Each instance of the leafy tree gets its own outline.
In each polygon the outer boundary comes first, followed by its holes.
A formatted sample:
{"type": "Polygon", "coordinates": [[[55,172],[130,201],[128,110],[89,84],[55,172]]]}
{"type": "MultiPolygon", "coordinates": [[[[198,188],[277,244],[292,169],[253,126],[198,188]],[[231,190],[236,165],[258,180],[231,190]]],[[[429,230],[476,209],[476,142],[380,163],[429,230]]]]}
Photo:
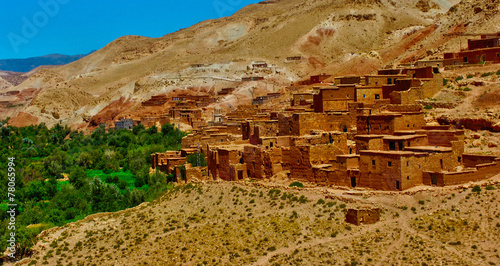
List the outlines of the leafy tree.
{"type": "Polygon", "coordinates": [[[203,167],[207,166],[207,162],[203,153],[201,153],[197,152],[199,153],[194,153],[187,156],[186,161],[186,162],[191,164],[194,167],[199,167],[199,166],[203,167]]]}
{"type": "Polygon", "coordinates": [[[78,189],[82,188],[85,184],[88,178],[83,168],[79,167],[75,167],[71,172],[69,176],[69,180],[72,185],[77,189],[78,189]]]}
{"type": "Polygon", "coordinates": [[[119,188],[123,190],[127,187],[127,182],[125,180],[121,179],[117,182],[118,189],[119,188]]]}
{"type": "Polygon", "coordinates": [[[136,126],[134,126],[132,130],[134,135],[138,135],[142,132],[146,130],[145,129],[144,125],[140,124],[136,126]]]}
{"type": "Polygon", "coordinates": [[[174,132],[174,124],[167,123],[167,124],[162,125],[161,130],[162,134],[164,135],[162,136],[167,136],[172,132],[174,132]]]}

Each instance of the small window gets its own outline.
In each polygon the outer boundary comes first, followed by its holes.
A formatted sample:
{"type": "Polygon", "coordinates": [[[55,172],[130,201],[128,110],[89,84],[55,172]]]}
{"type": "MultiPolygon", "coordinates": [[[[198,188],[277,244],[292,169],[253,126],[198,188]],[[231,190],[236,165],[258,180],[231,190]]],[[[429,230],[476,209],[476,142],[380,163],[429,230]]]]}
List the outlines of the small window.
{"type": "Polygon", "coordinates": [[[363,98],[366,98],[366,96],[367,95],[363,94],[363,98]]]}
{"type": "Polygon", "coordinates": [[[418,169],[421,169],[421,165],[417,166],[420,168],[418,169]]]}
{"type": "Polygon", "coordinates": [[[458,162],[461,162],[462,159],[460,155],[458,158],[458,162]]]}
{"type": "Polygon", "coordinates": [[[407,167],[409,167],[409,161],[406,162],[407,167]]]}
{"type": "Polygon", "coordinates": [[[379,94],[375,94],[375,99],[380,99],[380,95],[379,94]]]}
{"type": "Polygon", "coordinates": [[[372,166],[375,166],[376,164],[375,160],[372,160],[372,166]]]}
{"type": "Polygon", "coordinates": [[[388,166],[391,167],[392,166],[392,162],[390,161],[388,161],[388,166]]]}
{"type": "Polygon", "coordinates": [[[347,94],[347,98],[350,98],[350,96],[351,95],[347,94]]]}
{"type": "Polygon", "coordinates": [[[411,177],[407,176],[407,180],[410,180],[410,178],[411,177]]]}

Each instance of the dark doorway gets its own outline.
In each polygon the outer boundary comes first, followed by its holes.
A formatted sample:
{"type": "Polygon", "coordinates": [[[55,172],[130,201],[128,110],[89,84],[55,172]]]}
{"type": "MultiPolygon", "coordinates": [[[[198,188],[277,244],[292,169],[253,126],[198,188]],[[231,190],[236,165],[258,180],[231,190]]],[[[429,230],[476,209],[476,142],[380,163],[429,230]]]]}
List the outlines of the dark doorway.
{"type": "Polygon", "coordinates": [[[243,179],[243,171],[238,171],[238,179],[241,180],[243,179]]]}
{"type": "Polygon", "coordinates": [[[354,189],[357,185],[356,178],[355,177],[351,177],[351,185],[354,189]]]}
{"type": "Polygon", "coordinates": [[[437,187],[437,175],[435,174],[431,174],[431,181],[432,185],[436,185],[437,187]]]}
{"type": "Polygon", "coordinates": [[[389,149],[392,150],[396,150],[396,142],[392,141],[390,141],[389,144],[389,149]]]}
{"type": "Polygon", "coordinates": [[[403,141],[400,141],[398,142],[399,146],[399,150],[403,150],[404,148],[404,146],[403,141]]]}
{"type": "Polygon", "coordinates": [[[401,190],[401,188],[400,181],[396,181],[396,188],[397,190],[401,190]]]}

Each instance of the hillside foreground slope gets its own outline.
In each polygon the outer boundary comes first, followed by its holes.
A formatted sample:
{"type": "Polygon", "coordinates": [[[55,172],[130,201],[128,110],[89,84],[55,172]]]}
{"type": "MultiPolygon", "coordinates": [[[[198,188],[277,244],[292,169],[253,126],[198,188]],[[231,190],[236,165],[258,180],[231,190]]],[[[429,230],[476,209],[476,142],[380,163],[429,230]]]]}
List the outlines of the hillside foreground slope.
{"type": "Polygon", "coordinates": [[[500,240],[500,208],[497,203],[500,192],[500,175],[481,183],[476,187],[472,184],[446,188],[419,187],[405,192],[378,192],[358,190],[351,191],[312,187],[300,189],[287,187],[287,184],[250,182],[230,183],[203,183],[178,186],[157,200],[124,211],[92,215],[81,221],[45,231],[40,235],[32,256],[21,261],[16,265],[181,265],[340,265],[356,263],[363,265],[386,265],[397,264],[420,265],[494,265],[500,263],[500,252],[497,245],[500,240]],[[344,222],[346,209],[360,207],[381,208],[381,220],[376,224],[356,226],[344,222]]]}

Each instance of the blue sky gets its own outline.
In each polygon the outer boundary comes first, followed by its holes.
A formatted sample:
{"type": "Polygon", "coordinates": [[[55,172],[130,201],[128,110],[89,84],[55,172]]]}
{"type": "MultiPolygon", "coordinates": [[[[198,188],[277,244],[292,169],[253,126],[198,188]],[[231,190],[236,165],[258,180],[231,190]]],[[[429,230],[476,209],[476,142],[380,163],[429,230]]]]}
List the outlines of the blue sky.
{"type": "Polygon", "coordinates": [[[87,53],[101,48],[110,42],[122,36],[129,35],[138,35],[150,37],[160,37],[183,28],[189,27],[201,21],[230,15],[248,4],[257,3],[262,0],[189,0],[175,1],[145,0],[141,1],[133,0],[129,1],[103,0],[5,0],[0,6],[0,59],[15,58],[24,58],[56,53],[72,55],[87,53]]]}

